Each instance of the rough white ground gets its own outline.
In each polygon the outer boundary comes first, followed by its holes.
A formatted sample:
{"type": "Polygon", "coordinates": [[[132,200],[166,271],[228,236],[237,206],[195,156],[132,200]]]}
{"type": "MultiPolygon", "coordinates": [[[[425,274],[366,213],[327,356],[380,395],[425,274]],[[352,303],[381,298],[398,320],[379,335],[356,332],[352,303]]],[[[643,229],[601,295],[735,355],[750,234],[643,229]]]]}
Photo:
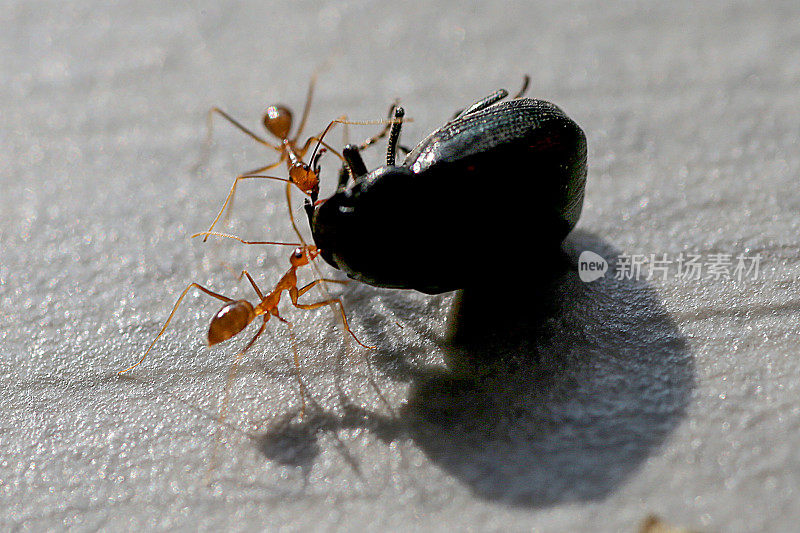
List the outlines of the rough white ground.
{"type": "MultiPolygon", "coordinates": [[[[0,9],[0,380],[0,525],[22,529],[316,529],[630,531],[651,511],[682,525],[713,531],[789,531],[800,519],[799,259],[800,7],[790,2],[578,2],[572,3],[488,2],[475,9],[455,2],[278,2],[165,4],[161,2],[5,2],[0,9]],[[274,158],[234,129],[217,122],[214,148],[202,176],[192,170],[203,144],[206,109],[218,104],[254,128],[265,106],[278,100],[300,111],[311,72],[325,62],[307,129],[318,132],[331,118],[378,119],[398,96],[413,119],[402,136],[410,145],[446,120],[452,112],[500,87],[515,89],[526,72],[532,76],[531,95],[559,103],[589,136],[590,173],[584,215],[562,258],[537,258],[571,265],[554,279],[527,275],[533,262],[520,260],[536,228],[521,230],[520,253],[498,259],[498,269],[486,275],[487,294],[429,296],[352,284],[340,290],[356,334],[379,347],[373,354],[347,344],[331,310],[283,312],[294,324],[294,338],[275,322],[244,361],[234,386],[224,427],[215,422],[227,370],[243,338],[209,350],[202,339],[216,302],[189,296],[147,362],[122,381],[114,373],[135,361],[153,338],[181,289],[194,280],[231,295],[252,295],[234,274],[246,266],[266,288],[286,269],[287,249],[189,241],[188,234],[206,229],[236,174],[274,158]],[[761,256],[758,279],[681,279],[675,262],[651,279],[614,279],[622,254],[675,259],[699,254],[705,274],[737,255],[761,256]],[[579,281],[574,260],[586,248],[612,261],[607,277],[590,285],[579,281]],[[315,403],[300,420],[291,347],[296,346],[315,403]]],[[[292,239],[279,184],[243,184],[228,230],[252,238],[292,239]]],[[[330,193],[337,165],[327,156],[324,183],[330,193]]],[[[354,126],[351,140],[373,134],[376,126],[354,126]]],[[[381,160],[382,144],[371,153],[371,167],[381,160]]],[[[497,188],[514,178],[498,175],[497,188]]]]}

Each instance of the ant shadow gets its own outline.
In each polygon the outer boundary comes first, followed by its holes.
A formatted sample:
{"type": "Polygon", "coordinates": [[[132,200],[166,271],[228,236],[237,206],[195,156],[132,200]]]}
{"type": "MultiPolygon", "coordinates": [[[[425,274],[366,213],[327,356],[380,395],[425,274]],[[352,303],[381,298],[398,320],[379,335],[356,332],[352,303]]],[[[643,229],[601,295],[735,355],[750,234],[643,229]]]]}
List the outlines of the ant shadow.
{"type": "Polygon", "coordinates": [[[339,455],[359,478],[363,477],[358,459],[351,454],[347,444],[337,437],[342,430],[355,429],[365,429],[370,431],[386,444],[402,439],[407,433],[403,423],[390,415],[377,413],[357,406],[341,395],[340,402],[344,412],[340,414],[323,409],[312,401],[312,406],[301,419],[298,411],[290,411],[271,423],[267,431],[255,437],[256,446],[267,459],[281,465],[299,468],[306,485],[316,460],[322,449],[319,443],[319,438],[323,433],[333,438],[333,445],[339,455]]]}
{"type": "MultiPolygon", "coordinates": [[[[409,440],[435,464],[470,488],[479,497],[521,506],[546,506],[561,502],[599,500],[608,496],[660,446],[684,416],[694,385],[694,362],[687,342],[661,303],[656,291],[643,280],[615,280],[613,260],[620,252],[593,234],[576,231],[568,239],[558,260],[538,263],[507,287],[468,288],[458,293],[450,316],[448,338],[441,343],[447,368],[420,369],[402,360],[403,353],[381,353],[376,359],[381,371],[400,381],[411,380],[408,401],[392,416],[379,414],[351,404],[343,397],[344,415],[313,408],[300,423],[290,412],[258,438],[258,447],[268,459],[309,472],[320,450],[317,440],[322,431],[335,436],[343,428],[365,428],[383,441],[409,440]],[[610,261],[606,276],[590,283],[580,281],[577,271],[577,258],[582,250],[591,250],[610,261]]],[[[336,448],[359,476],[359,465],[340,441],[336,448]]]]}

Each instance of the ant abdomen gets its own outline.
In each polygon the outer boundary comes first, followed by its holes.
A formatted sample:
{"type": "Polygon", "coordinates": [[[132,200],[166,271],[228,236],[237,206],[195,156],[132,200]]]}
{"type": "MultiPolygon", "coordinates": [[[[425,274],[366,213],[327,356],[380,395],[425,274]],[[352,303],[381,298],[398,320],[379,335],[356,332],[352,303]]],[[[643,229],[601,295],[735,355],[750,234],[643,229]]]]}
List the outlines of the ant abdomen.
{"type": "Polygon", "coordinates": [[[246,328],[249,324],[256,316],[254,308],[247,300],[238,300],[226,303],[215,315],[212,319],[209,327],[208,336],[208,342],[209,346],[222,342],[234,336],[246,328]]]}
{"type": "Polygon", "coordinates": [[[274,105],[267,108],[262,121],[265,128],[273,135],[280,140],[287,139],[291,130],[293,119],[292,112],[284,106],[278,105],[274,105]]]}

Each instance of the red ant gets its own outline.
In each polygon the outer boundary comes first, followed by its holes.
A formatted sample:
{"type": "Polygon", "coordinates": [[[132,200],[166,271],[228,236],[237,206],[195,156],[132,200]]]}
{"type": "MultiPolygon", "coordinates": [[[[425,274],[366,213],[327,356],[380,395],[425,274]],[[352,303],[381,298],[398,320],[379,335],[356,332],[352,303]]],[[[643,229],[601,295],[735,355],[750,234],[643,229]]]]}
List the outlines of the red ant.
{"type": "MultiPolygon", "coordinates": [[[[277,283],[272,291],[264,295],[246,269],[239,277],[246,276],[261,301],[255,305],[244,299],[235,300],[210,290],[195,282],[188,285],[180,295],[164,325],[139,361],[117,374],[123,374],[140,365],[166,330],[181,302],[190,289],[194,287],[211,296],[225,302],[221,309],[212,317],[207,336],[209,347],[222,342],[238,334],[259,316],[263,316],[263,320],[257,332],[237,355],[230,372],[223,405],[227,402],[228,391],[236,369],[244,354],[249,350],[264,331],[270,318],[274,317],[291,327],[291,323],[279,315],[278,307],[283,291],[288,292],[292,304],[299,309],[310,310],[336,303],[339,307],[344,327],[358,344],[369,349],[376,348],[361,342],[349,327],[342,301],[338,298],[330,298],[317,302],[305,304],[298,301],[299,297],[321,282],[345,284],[349,281],[322,278],[314,280],[301,288],[297,287],[297,269],[308,264],[321,253],[314,245],[303,245],[296,248],[290,256],[290,267],[277,283]]],[[[295,245],[288,243],[245,241],[233,236],[211,232],[202,232],[192,237],[211,234],[233,238],[247,244],[264,244],[295,245]]],[[[304,411],[305,405],[304,386],[300,376],[298,359],[296,352],[294,361],[300,388],[304,411]]],[[[224,406],[220,413],[220,421],[224,416],[224,406]]]]}
{"type": "MultiPolygon", "coordinates": [[[[280,105],[272,105],[267,108],[262,119],[262,123],[266,130],[281,143],[273,144],[256,134],[218,107],[214,107],[209,111],[208,118],[209,141],[211,135],[213,114],[219,114],[241,131],[259,143],[278,152],[280,156],[276,162],[244,173],[236,177],[228,195],[219,212],[207,232],[211,232],[229,205],[232,204],[238,182],[244,179],[268,179],[286,182],[286,195],[291,210],[291,185],[295,186],[316,203],[319,193],[319,158],[325,149],[334,154],[346,165],[343,156],[322,140],[329,130],[337,124],[365,125],[377,123],[372,121],[348,121],[345,115],[330,122],[320,135],[309,137],[302,146],[298,146],[298,140],[305,127],[316,81],[316,74],[310,82],[300,123],[293,137],[289,137],[293,124],[293,114],[287,107],[280,105]],[[259,174],[279,166],[285,160],[289,177],[284,178],[259,174]],[[302,160],[315,140],[317,143],[308,164],[302,160]],[[318,152],[320,145],[324,147],[322,151],[318,152]]],[[[376,135],[363,142],[358,148],[363,149],[386,135],[393,122],[386,122],[383,129],[376,135]]],[[[299,231],[292,220],[295,231],[299,236],[299,231]]]]}
{"type": "MultiPolygon", "coordinates": [[[[288,292],[292,304],[299,309],[310,310],[329,305],[338,304],[345,330],[349,333],[358,344],[369,349],[376,349],[361,342],[349,327],[342,301],[338,298],[330,298],[309,304],[299,303],[299,298],[315,286],[323,282],[345,284],[349,281],[322,278],[314,280],[301,288],[297,287],[297,270],[308,264],[321,253],[314,245],[303,245],[297,247],[289,257],[290,267],[277,283],[272,291],[264,295],[247,270],[243,270],[239,278],[246,276],[261,302],[255,305],[244,299],[236,300],[215,292],[195,282],[189,284],[180,295],[166,321],[141,358],[135,364],[117,373],[121,375],[128,372],[142,363],[150,352],[158,339],[164,334],[185,295],[194,287],[211,296],[225,302],[211,320],[207,336],[208,345],[212,346],[236,336],[258,317],[263,316],[261,324],[256,333],[237,355],[229,370],[224,392],[217,419],[220,424],[225,418],[231,387],[243,356],[255,343],[265,330],[268,321],[273,317],[286,324],[291,330],[292,324],[279,314],[278,308],[283,292],[288,292]]],[[[302,417],[306,407],[305,392],[306,388],[301,376],[298,354],[294,349],[294,363],[302,405],[300,413],[302,417]]],[[[214,235],[229,237],[246,244],[266,244],[295,245],[290,243],[246,241],[234,236],[211,232],[202,232],[191,237],[214,235]]],[[[221,434],[218,427],[207,477],[213,469],[221,434]]]]}

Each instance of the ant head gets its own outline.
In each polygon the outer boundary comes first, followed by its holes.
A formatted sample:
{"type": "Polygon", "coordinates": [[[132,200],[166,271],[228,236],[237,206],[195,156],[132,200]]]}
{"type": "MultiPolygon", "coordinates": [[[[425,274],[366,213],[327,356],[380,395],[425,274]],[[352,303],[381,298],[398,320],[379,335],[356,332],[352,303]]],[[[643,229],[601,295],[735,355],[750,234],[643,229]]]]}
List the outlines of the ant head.
{"type": "Polygon", "coordinates": [[[292,113],[288,108],[278,105],[267,107],[262,121],[267,130],[278,139],[283,140],[288,138],[292,125],[292,113]]]}
{"type": "Polygon", "coordinates": [[[245,300],[227,302],[215,315],[211,321],[208,333],[208,342],[209,346],[222,342],[234,336],[243,330],[256,316],[253,306],[245,300]]]}
{"type": "Polygon", "coordinates": [[[301,190],[316,200],[319,190],[318,165],[313,167],[301,161],[299,161],[290,166],[289,173],[290,180],[296,184],[301,190]]]}
{"type": "Polygon", "coordinates": [[[290,264],[294,267],[298,267],[306,265],[317,257],[320,252],[316,246],[312,245],[307,245],[305,246],[296,248],[290,257],[290,264]]]}

